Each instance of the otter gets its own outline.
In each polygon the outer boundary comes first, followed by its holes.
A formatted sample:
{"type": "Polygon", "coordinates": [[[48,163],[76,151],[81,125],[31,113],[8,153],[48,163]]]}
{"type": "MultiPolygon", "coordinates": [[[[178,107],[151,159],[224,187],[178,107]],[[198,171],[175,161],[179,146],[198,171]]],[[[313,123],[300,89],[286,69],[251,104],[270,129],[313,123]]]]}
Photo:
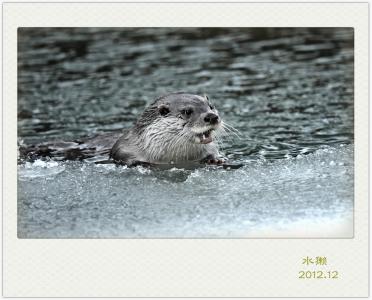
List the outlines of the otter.
{"type": "Polygon", "coordinates": [[[217,142],[219,132],[222,128],[222,121],[217,110],[210,102],[207,96],[202,96],[181,92],[177,92],[164,95],[155,99],[145,110],[131,129],[125,132],[116,142],[113,146],[110,152],[110,157],[115,163],[133,166],[140,164],[176,164],[195,163],[222,164],[225,160],[219,152],[217,142]]]}
{"type": "Polygon", "coordinates": [[[201,164],[217,164],[226,169],[235,169],[241,167],[241,164],[226,164],[226,158],[221,155],[218,149],[218,142],[221,134],[225,134],[225,130],[232,131],[231,126],[222,121],[217,110],[210,102],[207,96],[202,96],[181,92],[175,92],[156,98],[144,111],[132,128],[123,132],[113,132],[79,138],[72,141],[57,140],[33,145],[26,145],[19,141],[18,146],[18,162],[33,161],[42,157],[47,157],[59,160],[82,160],[89,159],[97,164],[109,164],[126,165],[130,167],[140,165],[148,167],[152,166],[166,169],[172,166],[184,168],[197,167],[201,164]],[[109,159],[97,160],[107,155],[109,159]]]}

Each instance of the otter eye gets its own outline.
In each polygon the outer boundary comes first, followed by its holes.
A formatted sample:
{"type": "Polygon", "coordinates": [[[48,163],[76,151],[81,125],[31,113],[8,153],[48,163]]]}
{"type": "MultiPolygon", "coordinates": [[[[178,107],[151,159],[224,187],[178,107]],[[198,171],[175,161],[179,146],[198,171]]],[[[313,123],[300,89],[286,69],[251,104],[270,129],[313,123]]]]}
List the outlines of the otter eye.
{"type": "Polygon", "coordinates": [[[212,104],[209,104],[209,108],[212,110],[215,108],[212,104]]]}
{"type": "Polygon", "coordinates": [[[159,108],[159,113],[164,116],[165,115],[167,115],[170,111],[168,107],[163,105],[162,104],[159,108]]]}
{"type": "Polygon", "coordinates": [[[187,116],[190,116],[193,112],[193,111],[190,107],[189,109],[185,109],[181,111],[181,113],[187,116]]]}

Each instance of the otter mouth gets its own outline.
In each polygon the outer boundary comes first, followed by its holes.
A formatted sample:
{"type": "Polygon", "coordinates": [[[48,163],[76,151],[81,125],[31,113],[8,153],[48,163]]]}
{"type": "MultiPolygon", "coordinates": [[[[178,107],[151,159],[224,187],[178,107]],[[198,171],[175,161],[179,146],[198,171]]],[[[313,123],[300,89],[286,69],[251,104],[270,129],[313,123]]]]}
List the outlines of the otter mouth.
{"type": "Polygon", "coordinates": [[[212,142],[213,141],[212,137],[212,133],[213,129],[210,129],[206,131],[201,133],[197,134],[197,137],[200,139],[200,143],[203,144],[207,144],[212,142]]]}

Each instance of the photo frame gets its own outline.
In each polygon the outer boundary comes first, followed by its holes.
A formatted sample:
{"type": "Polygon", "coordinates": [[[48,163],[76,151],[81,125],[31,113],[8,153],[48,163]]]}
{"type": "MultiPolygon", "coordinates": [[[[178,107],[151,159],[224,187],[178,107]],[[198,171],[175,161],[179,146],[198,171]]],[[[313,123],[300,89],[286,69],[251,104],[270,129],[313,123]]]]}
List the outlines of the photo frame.
{"type": "Polygon", "coordinates": [[[369,237],[368,222],[369,213],[368,194],[368,153],[364,150],[369,149],[368,136],[368,3],[193,3],[3,3],[3,76],[3,102],[3,254],[3,294],[7,297],[363,297],[368,296],[369,255],[368,250],[369,237]],[[355,157],[354,194],[354,217],[353,236],[348,238],[314,238],[192,239],[24,239],[17,237],[17,117],[17,28],[36,27],[194,27],[354,27],[355,64],[354,69],[355,157]],[[325,276],[320,280],[317,272],[325,276]],[[350,256],[359,258],[351,261],[350,256]],[[270,281],[271,289],[266,288],[270,281]]]}

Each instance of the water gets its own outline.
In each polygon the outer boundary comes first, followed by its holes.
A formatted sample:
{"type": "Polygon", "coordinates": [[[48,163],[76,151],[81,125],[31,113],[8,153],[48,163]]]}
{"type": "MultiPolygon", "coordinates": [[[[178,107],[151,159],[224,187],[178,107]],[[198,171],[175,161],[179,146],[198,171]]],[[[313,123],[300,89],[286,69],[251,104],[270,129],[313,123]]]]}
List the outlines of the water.
{"type": "Polygon", "coordinates": [[[353,30],[348,28],[308,29],[304,28],[254,29],[143,28],[129,29],[109,28],[19,29],[18,76],[18,137],[27,145],[55,140],[72,140],[85,136],[119,131],[130,126],[147,104],[157,96],[168,92],[182,90],[199,94],[206,93],[220,112],[223,119],[240,131],[240,138],[230,135],[225,138],[223,152],[231,162],[245,164],[239,170],[227,170],[211,167],[192,170],[173,169],[162,171],[94,164],[91,159],[80,161],[62,161],[39,159],[34,162],[20,161],[18,168],[18,237],[46,238],[53,237],[262,237],[279,236],[352,237],[353,187],[353,30]]]}

